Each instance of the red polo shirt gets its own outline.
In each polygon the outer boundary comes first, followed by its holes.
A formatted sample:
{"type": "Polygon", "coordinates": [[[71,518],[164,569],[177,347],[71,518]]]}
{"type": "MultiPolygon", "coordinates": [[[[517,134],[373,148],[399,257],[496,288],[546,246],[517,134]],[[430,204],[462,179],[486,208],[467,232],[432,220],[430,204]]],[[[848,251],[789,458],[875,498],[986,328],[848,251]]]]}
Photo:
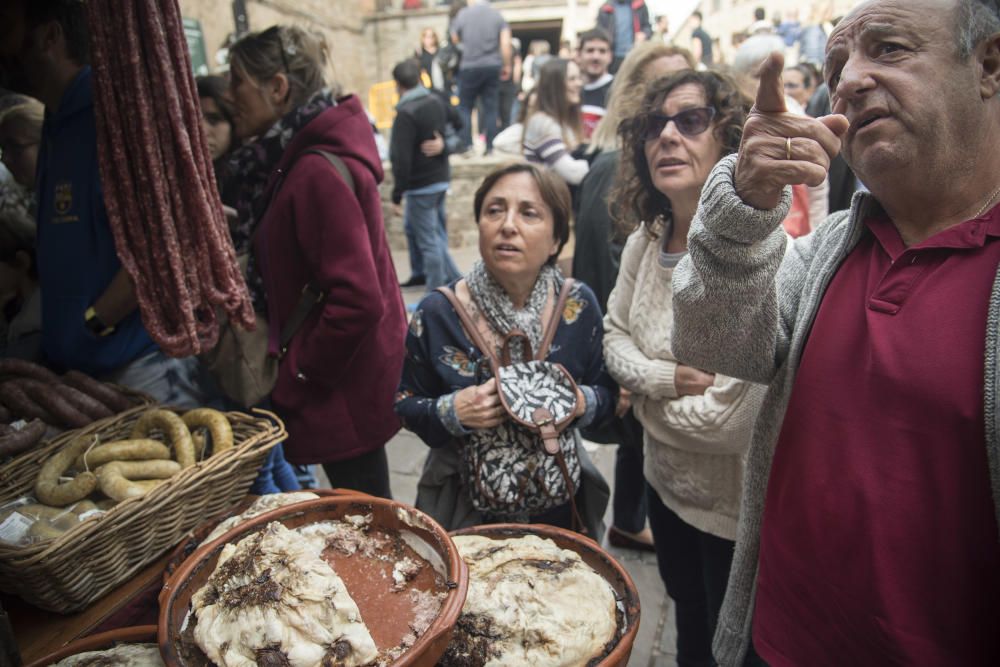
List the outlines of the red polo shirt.
{"type": "Polygon", "coordinates": [[[774,457],[763,516],[753,637],[756,650],[770,665],[1000,665],[1000,544],[987,464],[984,417],[984,353],[988,303],[1000,259],[1000,205],[987,214],[944,231],[907,249],[892,223],[884,217],[866,220],[869,231],[845,260],[828,287],[805,346],[774,457]]]}

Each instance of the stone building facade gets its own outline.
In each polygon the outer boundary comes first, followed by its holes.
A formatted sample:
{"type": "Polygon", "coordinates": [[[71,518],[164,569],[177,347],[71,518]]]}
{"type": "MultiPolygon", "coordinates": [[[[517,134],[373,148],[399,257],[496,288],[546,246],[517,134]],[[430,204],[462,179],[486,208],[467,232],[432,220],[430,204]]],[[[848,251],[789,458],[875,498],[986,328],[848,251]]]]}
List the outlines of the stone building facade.
{"type": "Polygon", "coordinates": [[[299,25],[322,33],[326,39],[330,54],[329,78],[341,84],[345,91],[365,93],[373,79],[370,73],[370,57],[374,48],[365,32],[365,20],[372,10],[376,0],[253,0],[237,3],[224,0],[179,0],[183,18],[198,21],[203,36],[208,64],[212,72],[225,68],[225,43],[237,31],[233,6],[245,6],[247,23],[250,30],[261,30],[278,23],[299,25]]]}
{"type": "MultiPolygon", "coordinates": [[[[242,4],[245,8],[249,30],[260,30],[276,23],[291,23],[317,30],[325,35],[331,52],[331,76],[348,91],[359,93],[364,100],[372,84],[390,79],[392,67],[401,60],[412,55],[418,45],[420,32],[430,26],[443,38],[448,26],[447,6],[430,0],[424,0],[425,8],[404,10],[400,0],[245,0],[241,4],[222,0],[179,0],[183,16],[199,22],[206,49],[206,59],[211,70],[224,69],[224,42],[236,31],[233,5],[242,4]]],[[[560,39],[573,40],[576,34],[593,26],[601,0],[496,0],[493,4],[511,24],[515,36],[522,35],[525,49],[530,38],[548,38],[556,47],[560,39]]]]}
{"type": "MultiPolygon", "coordinates": [[[[206,50],[205,58],[211,71],[225,70],[225,43],[236,31],[233,6],[240,3],[245,7],[248,30],[260,30],[276,23],[294,24],[320,31],[326,37],[330,52],[330,79],[338,82],[346,92],[357,93],[367,105],[370,86],[391,79],[391,70],[396,63],[414,53],[422,29],[431,26],[443,39],[448,25],[447,6],[424,0],[425,8],[403,10],[401,0],[248,0],[241,3],[218,0],[179,0],[184,18],[196,21],[206,50]]],[[[557,49],[560,39],[573,39],[577,33],[593,26],[601,0],[496,0],[492,5],[502,12],[515,34],[521,37],[525,49],[530,39],[539,38],[549,40],[557,49]]],[[[451,246],[461,246],[476,242],[476,230],[472,212],[473,194],[484,176],[498,162],[473,159],[452,161],[452,187],[447,201],[451,246]]],[[[391,246],[395,249],[406,248],[402,220],[393,215],[389,202],[391,179],[390,165],[385,163],[386,179],[382,186],[386,226],[391,246]]]]}

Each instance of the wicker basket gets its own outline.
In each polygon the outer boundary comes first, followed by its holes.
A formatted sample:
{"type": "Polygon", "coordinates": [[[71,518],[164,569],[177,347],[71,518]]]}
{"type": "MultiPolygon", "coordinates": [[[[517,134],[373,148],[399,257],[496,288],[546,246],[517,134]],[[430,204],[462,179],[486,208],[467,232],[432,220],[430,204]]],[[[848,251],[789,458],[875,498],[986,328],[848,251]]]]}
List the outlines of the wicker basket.
{"type": "MultiPolygon", "coordinates": [[[[247,492],[270,449],[287,435],[276,416],[261,411],[262,417],[235,412],[226,413],[234,429],[235,446],[175,475],[142,497],[123,501],[100,517],[88,519],[55,540],[22,547],[0,545],[0,590],[16,594],[31,604],[54,612],[69,613],[81,610],[123,582],[177,544],[191,528],[237,503],[247,492]]],[[[104,441],[127,437],[135,420],[149,407],[142,406],[60,436],[28,456],[21,457],[0,470],[0,504],[31,494],[40,468],[48,458],[81,434],[98,434],[104,441]]]]}
{"type": "MultiPolygon", "coordinates": [[[[5,499],[7,489],[13,487],[19,488],[24,481],[23,476],[32,474],[30,485],[34,484],[34,474],[37,474],[37,468],[32,469],[30,465],[20,465],[32,459],[37,459],[38,454],[46,449],[49,441],[57,439],[66,433],[66,429],[48,424],[46,433],[38,444],[4,462],[0,463],[0,493],[5,499]]],[[[141,407],[145,408],[156,404],[156,400],[149,394],[121,385],[105,382],[105,384],[113,388],[131,402],[135,408],[141,407]]],[[[128,411],[113,416],[109,419],[114,419],[127,413],[128,411]]],[[[99,422],[95,421],[84,428],[90,428],[99,422]]]]}

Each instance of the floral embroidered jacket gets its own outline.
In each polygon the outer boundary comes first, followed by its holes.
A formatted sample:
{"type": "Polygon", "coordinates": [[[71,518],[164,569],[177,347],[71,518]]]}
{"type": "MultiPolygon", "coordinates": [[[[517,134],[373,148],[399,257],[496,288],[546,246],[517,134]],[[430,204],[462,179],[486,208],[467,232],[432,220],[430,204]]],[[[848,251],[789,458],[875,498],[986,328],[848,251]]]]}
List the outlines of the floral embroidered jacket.
{"type": "MultiPolygon", "coordinates": [[[[430,447],[439,447],[470,433],[459,422],[455,414],[454,395],[463,388],[484,382],[491,374],[488,361],[466,335],[456,312],[445,296],[432,291],[419,304],[411,319],[406,340],[406,356],[401,380],[395,401],[395,409],[405,427],[417,434],[430,447]]],[[[593,292],[581,282],[575,282],[568,298],[547,357],[548,361],[561,363],[574,378],[586,398],[586,412],[572,425],[579,428],[600,423],[612,416],[618,388],[607,372],[603,360],[603,333],[602,314],[593,292]]]]}

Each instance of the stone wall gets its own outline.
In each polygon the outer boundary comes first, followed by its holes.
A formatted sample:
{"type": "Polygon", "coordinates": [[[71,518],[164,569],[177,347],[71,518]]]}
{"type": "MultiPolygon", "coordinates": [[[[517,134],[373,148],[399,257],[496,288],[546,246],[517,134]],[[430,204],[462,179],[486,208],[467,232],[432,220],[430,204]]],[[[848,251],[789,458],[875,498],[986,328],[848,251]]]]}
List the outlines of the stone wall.
{"type": "MultiPolygon", "coordinates": [[[[296,25],[318,31],[324,35],[330,50],[330,64],[328,68],[328,79],[339,83],[346,92],[358,93],[366,103],[368,88],[373,81],[367,56],[376,49],[364,32],[364,18],[366,14],[366,5],[355,0],[247,0],[247,12],[251,31],[259,31],[278,23],[296,25]]],[[[235,31],[231,3],[218,0],[179,0],[183,17],[200,20],[204,35],[209,65],[215,70],[222,69],[215,56],[231,32],[235,31]]]]}

